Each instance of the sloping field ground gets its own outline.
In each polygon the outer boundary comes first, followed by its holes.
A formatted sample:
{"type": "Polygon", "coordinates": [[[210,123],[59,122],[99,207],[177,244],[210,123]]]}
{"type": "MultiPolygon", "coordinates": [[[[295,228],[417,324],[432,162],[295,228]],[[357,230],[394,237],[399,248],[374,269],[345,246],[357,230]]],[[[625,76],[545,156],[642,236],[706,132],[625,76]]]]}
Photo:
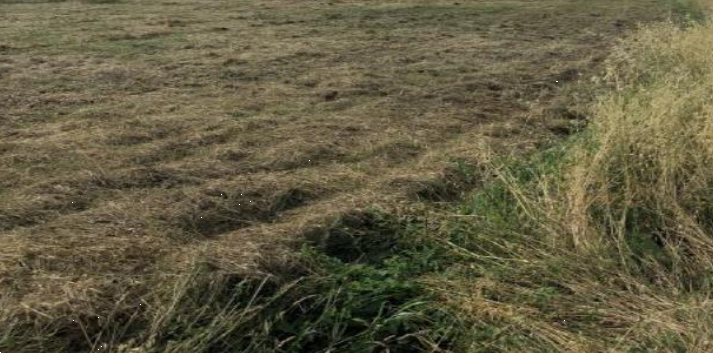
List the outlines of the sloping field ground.
{"type": "MultiPolygon", "coordinates": [[[[578,128],[586,117],[570,106],[576,97],[566,96],[567,84],[592,75],[615,41],[638,23],[667,19],[667,7],[655,0],[429,1],[174,1],[160,2],[118,1],[45,2],[0,0],[0,291],[2,344],[29,352],[105,350],[151,351],[260,351],[264,348],[311,351],[335,349],[347,330],[318,341],[307,327],[280,328],[281,336],[270,333],[260,345],[255,334],[234,329],[253,321],[251,304],[232,309],[233,300],[252,302],[251,296],[221,302],[224,291],[263,271],[312,271],[292,264],[286,243],[313,237],[319,225],[362,235],[400,232],[390,219],[362,212],[373,205],[396,210],[430,208],[480,184],[480,165],[495,156],[527,151],[578,128]],[[191,275],[197,257],[210,260],[204,267],[242,275],[225,279],[232,285],[179,286],[204,274],[191,275]],[[219,321],[204,317],[215,310],[182,313],[175,306],[188,306],[184,298],[216,304],[219,321]],[[185,334],[214,324],[216,336],[185,334]],[[310,342],[294,343],[297,330],[310,342]]],[[[358,275],[368,279],[387,277],[395,264],[380,269],[358,275]]],[[[397,283],[379,293],[410,293],[414,288],[397,283]]],[[[326,244],[340,257],[340,244],[326,244]]],[[[383,260],[383,254],[371,254],[375,263],[383,260]]],[[[398,347],[413,347],[408,338],[398,347]]]]}

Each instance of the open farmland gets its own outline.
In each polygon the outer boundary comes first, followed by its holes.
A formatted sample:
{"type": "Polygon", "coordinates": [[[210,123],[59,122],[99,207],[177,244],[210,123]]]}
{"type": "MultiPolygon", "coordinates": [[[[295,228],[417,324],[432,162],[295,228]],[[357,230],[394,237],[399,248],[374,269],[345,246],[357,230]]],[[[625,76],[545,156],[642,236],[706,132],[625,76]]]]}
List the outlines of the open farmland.
{"type": "MultiPolygon", "coordinates": [[[[393,210],[435,208],[478,186],[479,165],[494,156],[526,152],[579,128],[586,118],[576,109],[570,84],[593,75],[614,41],[640,22],[661,21],[669,15],[660,0],[514,0],[500,1],[458,0],[312,1],[282,0],[186,1],[90,0],[77,2],[0,0],[0,304],[5,324],[24,316],[54,325],[79,311],[103,317],[127,296],[141,297],[157,277],[166,282],[183,272],[199,254],[232,271],[258,272],[262,263],[288,256],[287,243],[300,243],[304,235],[344,214],[358,213],[372,206],[393,210]]],[[[62,330],[59,343],[87,341],[62,330]]]]}

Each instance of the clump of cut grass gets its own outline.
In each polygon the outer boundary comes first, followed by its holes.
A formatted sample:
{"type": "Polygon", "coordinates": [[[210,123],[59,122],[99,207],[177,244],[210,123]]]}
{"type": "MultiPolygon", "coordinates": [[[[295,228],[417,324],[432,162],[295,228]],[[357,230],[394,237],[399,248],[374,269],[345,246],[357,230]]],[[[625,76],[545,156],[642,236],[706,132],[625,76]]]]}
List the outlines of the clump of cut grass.
{"type": "Polygon", "coordinates": [[[255,271],[243,272],[232,270],[230,264],[218,263],[200,254],[179,277],[161,276],[144,281],[154,285],[149,292],[144,285],[119,297],[112,308],[110,300],[101,301],[110,307],[94,308],[93,315],[85,308],[69,308],[61,317],[52,318],[33,313],[14,315],[15,322],[1,322],[0,347],[15,352],[53,351],[60,352],[91,351],[146,352],[222,352],[229,351],[252,352],[445,352],[457,333],[455,315],[435,304],[433,296],[419,277],[438,268],[435,244],[417,240],[417,230],[404,224],[419,224],[374,210],[362,213],[346,215],[336,220],[324,233],[373,241],[380,234],[389,244],[389,253],[352,258],[352,248],[326,247],[320,245],[303,247],[291,261],[265,261],[262,274],[255,271]]]}

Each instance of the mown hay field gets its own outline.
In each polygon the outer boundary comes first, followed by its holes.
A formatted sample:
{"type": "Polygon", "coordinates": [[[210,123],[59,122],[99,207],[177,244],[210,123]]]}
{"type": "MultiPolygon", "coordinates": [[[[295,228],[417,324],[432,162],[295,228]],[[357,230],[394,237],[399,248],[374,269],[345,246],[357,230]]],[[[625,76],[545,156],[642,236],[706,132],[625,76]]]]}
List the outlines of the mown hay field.
{"type": "Polygon", "coordinates": [[[170,284],[193,267],[196,257],[207,258],[212,266],[249,276],[276,266],[288,267],[293,246],[341,217],[375,207],[396,211],[437,209],[481,185],[480,166],[494,157],[526,153],[581,128],[587,118],[577,107],[580,97],[572,85],[597,73],[615,42],[642,23],[669,19],[672,7],[658,0],[426,1],[417,0],[359,1],[242,0],[238,1],[0,1],[0,305],[0,327],[14,327],[5,344],[24,336],[28,349],[85,349],[106,341],[101,322],[119,307],[145,305],[155,283],[170,284]],[[59,334],[54,346],[27,332],[59,334]]]}

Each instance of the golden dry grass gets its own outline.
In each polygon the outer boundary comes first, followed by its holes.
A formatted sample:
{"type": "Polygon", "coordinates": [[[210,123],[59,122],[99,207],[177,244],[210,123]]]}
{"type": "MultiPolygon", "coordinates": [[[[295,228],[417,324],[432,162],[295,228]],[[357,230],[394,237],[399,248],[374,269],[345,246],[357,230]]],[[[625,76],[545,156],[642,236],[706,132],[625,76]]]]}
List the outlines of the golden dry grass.
{"type": "Polygon", "coordinates": [[[511,206],[490,202],[490,209],[474,207],[487,222],[473,221],[469,229],[450,232],[468,240],[454,246],[469,259],[459,265],[459,275],[448,279],[434,278],[434,285],[448,303],[466,312],[474,326],[471,351],[626,352],[710,352],[713,348],[713,335],[711,263],[713,259],[711,211],[713,106],[710,99],[713,89],[713,26],[696,24],[684,29],[670,23],[648,26],[618,46],[607,62],[607,72],[599,82],[607,88],[591,107],[592,121],[586,132],[558,150],[538,159],[529,179],[523,181],[521,169],[504,168],[499,177],[511,206]],[[518,211],[507,214],[509,207],[518,211]]]}

